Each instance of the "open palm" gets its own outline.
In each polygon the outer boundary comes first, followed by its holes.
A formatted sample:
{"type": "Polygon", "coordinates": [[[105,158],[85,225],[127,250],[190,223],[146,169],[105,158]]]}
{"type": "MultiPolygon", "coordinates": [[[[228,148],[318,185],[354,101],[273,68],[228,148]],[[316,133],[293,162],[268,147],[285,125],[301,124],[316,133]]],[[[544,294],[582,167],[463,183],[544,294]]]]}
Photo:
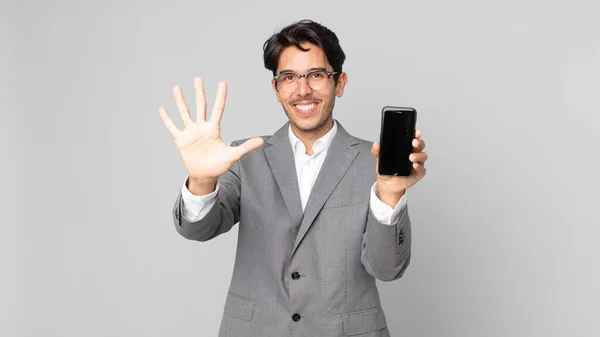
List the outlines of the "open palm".
{"type": "Polygon", "coordinates": [[[225,83],[219,83],[217,96],[210,120],[206,121],[206,101],[202,78],[194,78],[194,84],[196,95],[197,122],[192,121],[180,86],[174,86],[173,92],[180,116],[185,126],[184,130],[179,130],[169,116],[165,108],[161,107],[158,112],[164,124],[172,135],[184,165],[188,172],[190,179],[203,180],[214,180],[224,173],[245,154],[255,149],[263,144],[263,139],[259,137],[252,138],[237,147],[233,147],[225,144],[220,137],[220,123],[225,105],[227,88],[225,83]]]}

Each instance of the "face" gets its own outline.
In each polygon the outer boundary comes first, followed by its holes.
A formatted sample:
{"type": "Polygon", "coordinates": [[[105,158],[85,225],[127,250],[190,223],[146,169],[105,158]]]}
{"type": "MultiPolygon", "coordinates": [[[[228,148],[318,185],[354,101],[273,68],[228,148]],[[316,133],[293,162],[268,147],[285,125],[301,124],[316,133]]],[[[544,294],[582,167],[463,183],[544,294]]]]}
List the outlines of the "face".
{"type": "MultiPolygon", "coordinates": [[[[336,97],[343,96],[344,87],[347,82],[347,75],[342,72],[339,76],[338,83],[334,84],[334,75],[329,78],[326,85],[319,90],[315,90],[310,87],[305,77],[301,78],[298,86],[294,92],[288,92],[278,89],[274,80],[272,80],[272,87],[277,97],[290,121],[293,131],[298,135],[306,135],[321,136],[328,132],[332,126],[332,113],[336,97]]],[[[334,71],[322,49],[310,43],[301,43],[302,47],[310,50],[305,52],[293,46],[288,47],[283,50],[279,58],[277,74],[284,70],[291,70],[303,75],[314,68],[324,68],[329,72],[334,71]]]]}

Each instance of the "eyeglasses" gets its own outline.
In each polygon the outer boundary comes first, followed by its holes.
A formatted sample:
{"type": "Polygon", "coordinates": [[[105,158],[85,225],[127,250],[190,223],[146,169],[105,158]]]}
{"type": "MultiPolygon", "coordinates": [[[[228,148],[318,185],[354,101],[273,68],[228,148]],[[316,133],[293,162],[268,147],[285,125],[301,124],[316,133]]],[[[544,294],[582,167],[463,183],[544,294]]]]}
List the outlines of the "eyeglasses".
{"type": "Polygon", "coordinates": [[[331,75],[338,74],[337,72],[329,72],[322,70],[312,70],[303,75],[297,73],[292,71],[287,71],[280,74],[274,77],[278,88],[284,91],[289,92],[293,92],[298,88],[301,78],[304,77],[306,78],[309,86],[314,90],[319,90],[323,88],[326,84],[331,75]]]}

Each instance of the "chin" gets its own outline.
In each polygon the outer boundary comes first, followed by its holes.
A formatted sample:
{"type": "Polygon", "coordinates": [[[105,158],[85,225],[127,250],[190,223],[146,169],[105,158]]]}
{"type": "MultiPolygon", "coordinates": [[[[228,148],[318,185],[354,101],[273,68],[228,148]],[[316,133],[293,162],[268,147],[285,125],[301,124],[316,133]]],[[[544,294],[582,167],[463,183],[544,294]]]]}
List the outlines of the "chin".
{"type": "Polygon", "coordinates": [[[309,132],[310,131],[314,131],[319,128],[317,124],[299,123],[294,123],[294,126],[303,131],[309,132]]]}
{"type": "Polygon", "coordinates": [[[314,111],[308,115],[299,114],[293,106],[284,106],[284,110],[293,127],[305,132],[310,132],[318,130],[331,119],[331,115],[323,120],[322,112],[322,108],[320,105],[318,111],[314,111]]]}
{"type": "Polygon", "coordinates": [[[326,124],[328,123],[328,119],[324,120],[311,120],[302,119],[294,121],[294,126],[303,131],[309,132],[312,131],[316,131],[320,129],[326,124]]]}

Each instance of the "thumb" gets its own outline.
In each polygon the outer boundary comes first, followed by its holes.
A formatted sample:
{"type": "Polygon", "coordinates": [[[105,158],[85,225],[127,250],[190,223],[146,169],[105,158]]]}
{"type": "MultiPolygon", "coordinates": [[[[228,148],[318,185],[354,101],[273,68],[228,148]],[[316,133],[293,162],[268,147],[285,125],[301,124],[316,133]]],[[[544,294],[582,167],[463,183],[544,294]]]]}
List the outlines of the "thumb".
{"type": "Polygon", "coordinates": [[[264,140],[260,137],[255,137],[250,139],[249,139],[242,144],[238,145],[240,146],[235,147],[238,158],[240,158],[246,154],[259,147],[264,143],[264,140]]]}
{"type": "Polygon", "coordinates": [[[376,162],[376,172],[380,171],[379,170],[378,168],[379,164],[379,159],[380,145],[378,142],[374,142],[371,149],[371,153],[375,156],[376,162]]]}
{"type": "Polygon", "coordinates": [[[371,153],[376,157],[379,157],[380,148],[380,144],[378,142],[374,142],[371,149],[371,153]]]}

